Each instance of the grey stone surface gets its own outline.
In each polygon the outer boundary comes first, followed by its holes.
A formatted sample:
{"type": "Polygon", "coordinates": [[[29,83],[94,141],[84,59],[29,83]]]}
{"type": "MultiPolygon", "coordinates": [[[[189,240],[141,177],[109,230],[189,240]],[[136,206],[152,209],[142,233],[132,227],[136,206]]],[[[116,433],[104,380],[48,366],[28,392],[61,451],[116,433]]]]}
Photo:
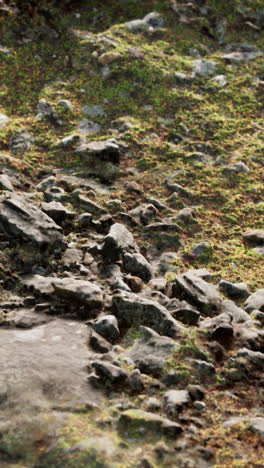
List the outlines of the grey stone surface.
{"type": "Polygon", "coordinates": [[[0,230],[9,237],[15,237],[20,239],[23,241],[31,241],[39,246],[50,245],[63,245],[63,240],[61,228],[48,216],[35,205],[33,201],[26,198],[25,196],[16,194],[11,194],[2,196],[0,197],[0,230]]]}
{"type": "Polygon", "coordinates": [[[102,247],[102,255],[105,260],[110,261],[114,261],[120,259],[121,255],[125,254],[127,252],[131,252],[133,253],[138,251],[138,248],[134,240],[133,236],[124,225],[119,223],[116,223],[112,225],[108,234],[105,238],[102,247]]]}
{"type": "Polygon", "coordinates": [[[141,278],[145,281],[147,282],[152,278],[153,274],[153,268],[150,263],[146,260],[144,256],[138,253],[132,253],[134,254],[126,253],[125,252],[123,260],[125,272],[130,273],[137,276],[141,278]]]}

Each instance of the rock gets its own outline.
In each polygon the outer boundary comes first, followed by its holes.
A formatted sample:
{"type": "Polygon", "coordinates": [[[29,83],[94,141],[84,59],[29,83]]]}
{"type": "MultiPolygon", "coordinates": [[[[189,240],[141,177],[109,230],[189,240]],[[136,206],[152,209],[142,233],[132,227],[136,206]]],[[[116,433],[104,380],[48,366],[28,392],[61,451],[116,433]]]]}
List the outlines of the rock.
{"type": "Polygon", "coordinates": [[[155,30],[163,27],[164,23],[163,17],[158,13],[156,12],[152,12],[148,14],[142,19],[133,20],[126,23],[127,28],[135,34],[149,30],[155,30]]]}
{"type": "Polygon", "coordinates": [[[246,173],[250,172],[250,170],[244,163],[240,161],[240,162],[235,163],[223,168],[223,173],[246,173]]]}
{"type": "Polygon", "coordinates": [[[264,418],[262,417],[258,417],[250,419],[249,426],[249,430],[262,436],[263,438],[264,436],[264,418]]]}
{"type": "Polygon", "coordinates": [[[246,298],[249,296],[249,292],[247,284],[242,282],[240,283],[232,283],[228,281],[222,280],[221,279],[218,285],[219,290],[225,294],[227,296],[231,298],[238,299],[246,298]]]}
{"type": "Polygon", "coordinates": [[[203,400],[205,397],[205,390],[199,385],[191,385],[191,384],[187,386],[187,390],[192,400],[203,400]]]}
{"type": "Polygon", "coordinates": [[[141,278],[135,276],[127,275],[125,279],[131,291],[135,293],[140,293],[143,288],[144,284],[141,278]]]}
{"type": "Polygon", "coordinates": [[[149,262],[141,254],[137,253],[132,254],[128,253],[125,253],[123,258],[124,268],[125,272],[133,274],[141,278],[146,282],[147,282],[152,278],[153,274],[153,269],[149,262]]]}
{"type": "Polygon", "coordinates": [[[200,242],[193,247],[191,251],[191,255],[198,258],[206,256],[207,257],[211,256],[212,252],[212,248],[208,242],[200,242]]]}
{"type": "Polygon", "coordinates": [[[264,230],[258,229],[247,230],[243,235],[243,238],[247,241],[255,245],[259,245],[264,244],[264,230]]]}
{"type": "Polygon", "coordinates": [[[264,312],[264,289],[260,289],[256,291],[256,292],[249,296],[245,302],[245,309],[247,312],[251,312],[254,310],[258,310],[264,312]]]}
{"type": "Polygon", "coordinates": [[[9,124],[10,120],[11,119],[2,113],[0,113],[0,128],[4,128],[9,124]]]}
{"type": "Polygon", "coordinates": [[[94,105],[88,106],[90,105],[86,105],[83,107],[83,111],[85,115],[91,118],[94,118],[104,116],[105,113],[103,107],[99,105],[94,105]]]}
{"type": "Polygon", "coordinates": [[[119,430],[122,434],[127,433],[133,435],[133,438],[137,434],[140,439],[145,435],[152,435],[163,434],[173,439],[183,433],[183,429],[180,425],[161,416],[153,413],[141,410],[135,409],[130,409],[122,413],[119,418],[118,425],[119,430]]]}
{"type": "Polygon", "coordinates": [[[264,54],[260,51],[254,51],[248,52],[236,51],[228,53],[222,55],[222,57],[227,63],[236,64],[241,64],[239,63],[251,61],[263,55],[264,54]]]}
{"type": "Polygon", "coordinates": [[[69,210],[60,203],[60,202],[53,201],[48,203],[43,203],[41,206],[42,210],[59,225],[61,226],[65,221],[71,221],[74,219],[75,215],[72,211],[69,210]]]}
{"type": "Polygon", "coordinates": [[[4,174],[0,174],[0,190],[13,191],[14,191],[13,185],[12,184],[8,176],[4,174]]]}
{"type": "Polygon", "coordinates": [[[154,205],[150,204],[143,204],[132,210],[128,213],[136,218],[141,224],[146,225],[147,225],[152,222],[155,218],[157,214],[157,209],[154,205]]]}
{"type": "Polygon", "coordinates": [[[99,361],[93,361],[92,366],[95,370],[96,374],[105,387],[116,387],[124,384],[128,377],[127,373],[120,367],[117,366],[107,362],[99,361]]]}
{"type": "Polygon", "coordinates": [[[253,351],[246,348],[243,348],[238,351],[237,356],[238,358],[242,358],[241,357],[245,359],[256,368],[263,371],[264,369],[264,353],[257,351],[253,351]]]}
{"type": "Polygon", "coordinates": [[[213,364],[199,359],[190,359],[190,362],[197,371],[204,377],[214,377],[216,373],[216,370],[213,364]]]}
{"type": "Polygon", "coordinates": [[[81,209],[86,210],[93,215],[103,215],[107,213],[105,209],[99,205],[89,198],[81,194],[78,194],[77,196],[78,204],[80,205],[81,209]]]}
{"type": "Polygon", "coordinates": [[[61,259],[61,262],[66,266],[72,266],[79,265],[81,262],[83,257],[83,253],[80,249],[72,248],[67,248],[64,253],[61,259]]]}
{"type": "Polygon", "coordinates": [[[63,139],[58,142],[56,146],[59,146],[67,148],[75,147],[81,143],[81,137],[77,134],[73,134],[63,138],[63,139]]]}
{"type": "Polygon", "coordinates": [[[114,261],[119,260],[121,256],[128,252],[135,253],[133,252],[138,252],[138,248],[134,240],[133,235],[129,232],[125,226],[119,223],[116,223],[111,226],[109,233],[105,238],[102,248],[102,255],[105,260],[109,261],[114,261]]]}
{"type": "Polygon", "coordinates": [[[89,323],[94,330],[100,335],[104,337],[105,339],[111,343],[113,343],[117,341],[120,335],[120,332],[118,327],[118,323],[116,317],[113,315],[105,315],[105,316],[98,319],[94,322],[93,323],[89,323]]]}
{"type": "Polygon", "coordinates": [[[131,291],[130,287],[120,278],[118,278],[111,283],[111,288],[113,291],[119,289],[129,292],[131,292],[131,291]]]}
{"type": "Polygon", "coordinates": [[[69,195],[66,194],[65,190],[61,188],[56,186],[53,186],[44,191],[44,201],[48,203],[54,201],[60,202],[65,201],[69,201],[69,195]]]}
{"type": "Polygon", "coordinates": [[[161,256],[158,263],[158,269],[160,274],[164,274],[168,272],[169,271],[173,272],[177,272],[177,268],[176,264],[177,258],[178,258],[176,253],[174,252],[164,252],[161,256]]]}
{"type": "MultiPolygon", "coordinates": [[[[98,133],[100,131],[101,127],[99,124],[92,121],[88,119],[84,118],[79,122],[78,127],[80,132],[82,136],[89,135],[94,133],[98,133]]],[[[81,148],[81,144],[76,148],[76,152],[80,146],[81,148]]],[[[78,142],[77,140],[76,143],[81,143],[81,142],[80,138],[78,142]]]]}
{"type": "Polygon", "coordinates": [[[132,394],[137,394],[141,393],[144,389],[144,384],[140,371],[137,369],[136,369],[130,373],[128,377],[128,386],[132,394]]]}
{"type": "Polygon", "coordinates": [[[140,297],[135,294],[123,292],[113,295],[112,303],[112,312],[117,318],[120,324],[126,328],[131,326],[134,324],[141,324],[152,328],[159,333],[166,336],[177,336],[184,327],[179,324],[176,320],[172,318],[167,309],[156,302],[140,297]]]}
{"type": "Polygon", "coordinates": [[[242,309],[238,307],[231,301],[224,301],[221,308],[222,312],[222,313],[227,314],[231,317],[232,323],[241,323],[245,322],[250,319],[250,318],[249,314],[242,309]]]}
{"type": "Polygon", "coordinates": [[[55,222],[35,205],[32,200],[27,199],[24,195],[12,194],[10,195],[5,195],[0,197],[0,230],[9,237],[15,237],[25,241],[30,241],[39,246],[63,246],[63,239],[61,229],[55,222]]]}
{"type": "Polygon", "coordinates": [[[214,62],[207,61],[202,59],[198,59],[193,62],[192,70],[193,68],[193,73],[198,76],[209,76],[214,74],[216,70],[216,63],[214,62]]]}
{"type": "Polygon", "coordinates": [[[112,349],[112,347],[110,343],[101,336],[96,333],[93,331],[92,330],[90,336],[89,340],[89,344],[94,351],[98,353],[103,353],[101,354],[109,353],[112,349]]]}
{"type": "Polygon", "coordinates": [[[234,334],[233,326],[232,325],[227,323],[222,323],[224,324],[219,325],[215,328],[211,334],[211,339],[215,341],[217,341],[225,347],[229,346],[233,338],[234,334]]]}
{"type": "Polygon", "coordinates": [[[210,81],[219,87],[223,87],[227,85],[227,79],[225,75],[217,75],[213,77],[210,81]]]}
{"type": "Polygon", "coordinates": [[[170,390],[165,393],[163,397],[164,407],[165,412],[169,417],[174,418],[178,416],[179,412],[183,410],[184,407],[188,406],[191,400],[190,401],[190,396],[188,391],[186,390],[170,390]]]}
{"type": "Polygon", "coordinates": [[[30,150],[32,142],[34,141],[34,138],[26,131],[22,131],[14,136],[11,141],[9,145],[10,151],[14,154],[23,154],[30,150]]]}
{"type": "Polygon", "coordinates": [[[168,222],[158,222],[150,224],[149,224],[143,229],[149,234],[158,234],[163,232],[166,233],[172,234],[176,234],[178,233],[180,229],[178,225],[176,223],[168,222]]]}
{"type": "Polygon", "coordinates": [[[50,322],[50,321],[54,320],[52,317],[44,313],[36,313],[34,310],[26,308],[12,310],[11,312],[10,310],[4,319],[4,320],[0,322],[2,326],[9,327],[7,328],[30,329],[43,325],[50,322]]]}
{"type": "Polygon", "coordinates": [[[83,213],[79,216],[78,221],[78,226],[81,228],[90,228],[92,225],[93,215],[90,213],[83,213]]]}
{"type": "Polygon", "coordinates": [[[166,358],[173,353],[177,346],[173,340],[165,336],[161,336],[150,328],[140,326],[141,338],[135,342],[129,351],[125,352],[125,356],[131,359],[142,373],[156,377],[160,377],[166,364],[166,358]]]}
{"type": "Polygon", "coordinates": [[[64,109],[69,112],[73,111],[73,107],[71,101],[70,101],[66,99],[63,99],[59,100],[57,104],[58,106],[63,108],[64,109]]]}
{"type": "Polygon", "coordinates": [[[88,162],[91,161],[91,157],[94,157],[104,161],[109,161],[115,164],[119,163],[120,159],[120,152],[119,147],[117,143],[113,142],[113,140],[107,140],[103,141],[94,141],[88,144],[84,143],[79,146],[75,151],[82,157],[84,161],[88,162]]]}
{"type": "Polygon", "coordinates": [[[50,176],[42,180],[38,185],[37,183],[36,189],[37,191],[41,191],[45,192],[48,189],[53,188],[56,183],[56,178],[54,176],[50,176]]]}
{"type": "Polygon", "coordinates": [[[157,411],[161,410],[162,405],[161,401],[157,398],[156,397],[152,397],[148,399],[146,403],[146,410],[149,411],[157,411]]]}
{"type": "Polygon", "coordinates": [[[45,99],[41,99],[38,103],[38,115],[36,116],[37,120],[42,120],[40,119],[46,118],[53,124],[57,126],[61,126],[62,125],[62,121],[60,120],[58,115],[55,111],[54,107],[45,99]]]}
{"type": "Polygon", "coordinates": [[[98,59],[99,64],[104,65],[109,65],[119,60],[122,56],[119,52],[111,51],[112,52],[107,52],[102,54],[98,59]]]}
{"type": "Polygon", "coordinates": [[[100,287],[97,285],[88,281],[81,280],[72,278],[67,278],[61,279],[53,278],[52,285],[54,289],[54,293],[58,296],[64,299],[71,301],[75,301],[78,303],[84,304],[90,309],[100,309],[103,305],[103,293],[100,287]]]}
{"type": "Polygon", "coordinates": [[[201,278],[195,274],[195,271],[189,270],[187,272],[177,276],[174,282],[172,282],[172,287],[173,297],[180,297],[185,300],[196,306],[200,312],[204,315],[211,315],[215,313],[219,309],[222,302],[221,297],[215,287],[201,278]]]}
{"type": "Polygon", "coordinates": [[[171,311],[172,316],[178,321],[178,320],[186,325],[192,326],[196,326],[198,323],[201,314],[190,306],[183,307],[185,306],[181,307],[181,308],[171,311]]]}

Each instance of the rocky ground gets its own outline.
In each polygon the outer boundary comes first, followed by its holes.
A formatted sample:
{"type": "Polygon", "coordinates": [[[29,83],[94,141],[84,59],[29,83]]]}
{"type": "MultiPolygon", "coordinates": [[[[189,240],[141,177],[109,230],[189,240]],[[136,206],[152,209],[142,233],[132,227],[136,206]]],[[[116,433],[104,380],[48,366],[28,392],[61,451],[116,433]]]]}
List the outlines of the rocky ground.
{"type": "Polygon", "coordinates": [[[41,12],[19,11],[9,2],[1,3],[0,78],[0,326],[0,465],[4,468],[159,468],[264,468],[264,302],[263,267],[264,244],[263,151],[263,37],[264,13],[262,1],[158,1],[116,0],[91,2],[67,2],[67,9],[51,4],[41,12]]]}

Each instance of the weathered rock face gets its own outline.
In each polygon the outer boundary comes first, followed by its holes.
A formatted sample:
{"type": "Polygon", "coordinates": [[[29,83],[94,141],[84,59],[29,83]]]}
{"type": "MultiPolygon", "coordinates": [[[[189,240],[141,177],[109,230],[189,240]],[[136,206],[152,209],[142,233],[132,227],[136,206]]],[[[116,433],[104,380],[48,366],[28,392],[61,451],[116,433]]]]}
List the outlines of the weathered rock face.
{"type": "Polygon", "coordinates": [[[104,141],[95,141],[87,144],[83,144],[79,146],[76,150],[82,157],[85,160],[89,162],[92,157],[98,157],[99,159],[109,161],[115,163],[119,163],[120,157],[120,152],[119,147],[116,143],[111,140],[104,141]]]}
{"type": "Polygon", "coordinates": [[[170,337],[161,336],[149,328],[145,327],[141,327],[141,338],[135,342],[131,349],[124,354],[134,362],[141,372],[157,377],[160,376],[166,363],[166,358],[177,348],[177,344],[170,337]]]}
{"type": "Polygon", "coordinates": [[[129,327],[133,324],[141,324],[152,328],[159,333],[163,335],[173,337],[185,328],[177,322],[170,314],[167,309],[156,302],[149,300],[132,293],[123,292],[114,295],[112,302],[112,313],[117,317],[120,322],[121,326],[129,327]]]}
{"type": "Polygon", "coordinates": [[[191,270],[176,277],[175,281],[172,286],[173,292],[173,297],[180,297],[188,301],[198,307],[198,309],[202,314],[207,315],[211,315],[220,309],[221,301],[222,303],[221,297],[216,288],[212,285],[203,280],[203,279],[194,273],[196,272],[191,270]]]}
{"type": "Polygon", "coordinates": [[[120,259],[121,255],[127,252],[137,252],[138,248],[134,240],[133,236],[127,229],[124,225],[119,223],[116,223],[111,226],[109,233],[105,238],[102,248],[102,254],[103,258],[109,262],[111,261],[115,261],[120,259]]]}
{"type": "Polygon", "coordinates": [[[59,409],[66,409],[71,416],[76,409],[86,405],[91,401],[98,402],[102,400],[102,395],[99,389],[95,392],[87,382],[86,364],[92,355],[87,346],[88,330],[84,324],[67,320],[57,319],[49,323],[29,330],[19,330],[1,329],[1,350],[0,363],[1,371],[0,388],[1,420],[0,424],[2,437],[1,442],[1,449],[8,452],[10,438],[14,437],[14,433],[18,434],[19,442],[15,452],[18,457],[25,454],[24,443],[28,449],[35,439],[34,432],[41,429],[43,436],[48,438],[52,443],[53,435],[57,429],[67,421],[67,413],[59,413],[59,409]],[[50,432],[51,438],[47,437],[50,432]],[[17,418],[19,413],[19,422],[17,418]]]}
{"type": "Polygon", "coordinates": [[[169,437],[174,438],[182,433],[183,431],[182,427],[179,424],[154,413],[144,411],[142,410],[135,409],[131,410],[128,410],[122,413],[119,419],[119,428],[121,432],[126,431],[132,434],[138,431],[138,433],[146,432],[152,434],[163,434],[169,437]]]}
{"type": "Polygon", "coordinates": [[[23,281],[23,282],[27,287],[37,294],[47,296],[54,298],[59,297],[68,301],[85,305],[89,308],[94,309],[100,309],[103,304],[103,293],[100,287],[97,285],[88,281],[71,278],[60,279],[51,277],[43,277],[39,275],[35,275],[23,281]]]}
{"type": "Polygon", "coordinates": [[[132,254],[126,253],[124,256],[124,267],[126,272],[138,276],[147,282],[152,278],[153,274],[153,269],[149,262],[142,255],[138,253],[132,254]]]}
{"type": "Polygon", "coordinates": [[[247,312],[252,312],[253,310],[257,310],[264,311],[264,289],[260,289],[258,290],[250,296],[248,298],[245,303],[245,308],[247,312]]]}
{"type": "Polygon", "coordinates": [[[54,221],[36,206],[32,201],[27,199],[25,196],[14,194],[5,195],[0,198],[0,230],[9,237],[14,237],[23,241],[30,241],[41,247],[46,246],[63,245],[63,240],[61,227],[57,225],[54,221]]]}

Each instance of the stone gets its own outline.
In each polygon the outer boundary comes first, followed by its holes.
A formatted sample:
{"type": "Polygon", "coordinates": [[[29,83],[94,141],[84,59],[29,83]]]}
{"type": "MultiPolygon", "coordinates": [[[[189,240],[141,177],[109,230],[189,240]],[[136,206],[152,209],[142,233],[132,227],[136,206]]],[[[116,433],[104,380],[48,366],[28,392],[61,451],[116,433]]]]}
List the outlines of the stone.
{"type": "Polygon", "coordinates": [[[36,188],[38,191],[42,191],[44,192],[48,189],[53,188],[56,183],[56,178],[53,176],[49,176],[43,180],[38,184],[37,183],[36,188]]]}
{"type": "Polygon", "coordinates": [[[149,262],[141,254],[137,253],[129,254],[131,253],[125,253],[123,259],[123,263],[125,272],[140,277],[143,281],[148,282],[152,278],[153,274],[153,269],[149,262]]]}
{"type": "Polygon", "coordinates": [[[198,76],[206,76],[206,77],[214,74],[216,70],[216,64],[215,62],[207,61],[203,59],[198,59],[193,62],[192,69],[194,74],[198,76]]]}
{"type": "Polygon", "coordinates": [[[199,385],[193,385],[191,384],[187,386],[187,390],[192,400],[203,400],[205,397],[205,392],[204,388],[199,385]]]}
{"type": "Polygon", "coordinates": [[[212,252],[212,248],[208,242],[201,242],[197,244],[191,249],[191,255],[198,258],[201,257],[207,256],[211,256],[212,252]]]}
{"type": "Polygon", "coordinates": [[[142,291],[144,284],[141,278],[137,277],[138,276],[127,275],[125,279],[130,289],[133,293],[138,293],[142,291]]]}
{"type": "Polygon", "coordinates": [[[89,162],[92,156],[100,160],[105,161],[109,161],[115,164],[119,163],[120,159],[120,150],[118,144],[112,140],[107,140],[103,141],[94,141],[90,143],[84,143],[79,146],[75,151],[81,156],[83,160],[89,162]]]}
{"type": "Polygon", "coordinates": [[[245,302],[245,310],[250,313],[251,312],[254,310],[258,310],[264,312],[264,289],[260,289],[256,291],[256,292],[249,296],[245,302]]]}
{"type": "Polygon", "coordinates": [[[164,393],[163,400],[164,408],[166,415],[172,418],[177,417],[179,413],[180,412],[186,407],[188,406],[191,400],[190,401],[190,396],[188,391],[186,390],[170,390],[164,393]]]}
{"type": "Polygon", "coordinates": [[[214,76],[211,80],[211,82],[218,86],[219,87],[223,87],[227,85],[227,79],[225,75],[218,75],[214,76]]]}
{"type": "Polygon", "coordinates": [[[112,225],[108,234],[105,238],[102,247],[102,254],[103,258],[109,262],[112,262],[120,259],[120,257],[126,253],[131,253],[138,252],[138,248],[134,240],[133,236],[127,229],[124,225],[119,223],[116,223],[112,225]]]}
{"type": "Polygon", "coordinates": [[[81,262],[83,257],[83,253],[80,249],[72,248],[67,248],[63,254],[61,261],[65,266],[72,266],[79,265],[81,262]]]}
{"type": "Polygon", "coordinates": [[[212,332],[211,335],[211,339],[215,341],[217,341],[225,347],[229,346],[233,338],[234,334],[234,330],[232,325],[228,323],[223,323],[215,328],[212,332]]]}
{"type": "Polygon", "coordinates": [[[144,383],[140,372],[139,369],[136,369],[130,373],[128,377],[128,386],[132,394],[140,394],[144,389],[144,383]]]}
{"type": "Polygon", "coordinates": [[[97,215],[103,215],[107,213],[105,209],[99,205],[89,198],[81,194],[78,194],[76,198],[77,198],[78,204],[80,205],[81,209],[86,210],[90,213],[88,214],[97,215]]]}
{"type": "Polygon", "coordinates": [[[155,12],[152,12],[148,14],[142,19],[138,19],[130,21],[126,23],[125,23],[128,29],[132,32],[136,34],[149,30],[156,30],[162,28],[164,24],[164,22],[163,18],[159,13],[155,12]]]}
{"type": "Polygon", "coordinates": [[[17,154],[23,154],[29,151],[34,140],[34,138],[26,131],[22,131],[14,136],[11,140],[9,147],[12,153],[16,155],[17,154]]]}
{"type": "Polygon", "coordinates": [[[126,380],[127,380],[128,376],[128,374],[120,367],[105,361],[93,361],[92,366],[95,370],[97,376],[98,376],[100,380],[106,388],[109,387],[123,385],[126,380]]]}
{"type": "Polygon", "coordinates": [[[239,359],[240,357],[244,358],[251,364],[256,368],[263,371],[264,369],[264,353],[257,351],[253,351],[246,348],[243,348],[238,351],[237,356],[239,359]]]}
{"type": "Polygon", "coordinates": [[[263,438],[264,436],[264,418],[262,417],[257,417],[255,418],[251,418],[249,422],[249,430],[262,436],[263,438]]]}
{"type": "Polygon", "coordinates": [[[58,106],[63,108],[64,109],[69,112],[73,111],[73,107],[71,101],[70,101],[66,99],[63,99],[59,100],[57,104],[58,106]]]}
{"type": "Polygon", "coordinates": [[[93,322],[94,323],[89,323],[92,328],[100,335],[104,337],[105,339],[111,343],[113,343],[117,341],[120,335],[120,332],[118,326],[118,322],[115,316],[113,315],[106,315],[93,322]]]}
{"type": "Polygon", "coordinates": [[[172,282],[172,289],[173,297],[181,298],[189,302],[198,308],[198,311],[205,315],[211,315],[218,311],[222,302],[221,297],[215,287],[201,278],[195,274],[195,271],[190,270],[180,275],[176,276],[175,281],[172,282]]]}
{"type": "Polygon", "coordinates": [[[75,147],[81,143],[81,137],[77,134],[73,134],[65,137],[57,143],[57,146],[59,146],[67,148],[75,147]]]}
{"type": "Polygon", "coordinates": [[[248,52],[236,51],[228,53],[222,55],[222,59],[223,59],[228,63],[235,64],[239,64],[243,62],[246,62],[251,61],[263,55],[264,54],[260,51],[254,51],[248,52]]]}
{"type": "Polygon", "coordinates": [[[121,292],[113,295],[111,311],[117,318],[120,324],[126,328],[130,327],[134,324],[140,324],[152,328],[157,332],[163,335],[173,337],[178,335],[185,328],[177,322],[170,314],[167,309],[156,302],[139,296],[132,293],[121,292]]]}
{"type": "Polygon", "coordinates": [[[5,174],[0,174],[0,190],[11,191],[11,192],[15,190],[14,189],[9,177],[5,174]]]}
{"type": "Polygon", "coordinates": [[[91,331],[89,340],[89,344],[91,347],[95,352],[104,354],[109,353],[112,349],[112,347],[110,343],[101,336],[96,333],[93,331],[91,331]]]}
{"type": "Polygon", "coordinates": [[[81,228],[90,228],[92,224],[93,216],[91,213],[82,213],[78,218],[78,226],[81,228]]]}
{"type": "Polygon", "coordinates": [[[61,126],[62,122],[59,118],[59,117],[54,108],[46,99],[41,99],[38,103],[38,114],[36,117],[37,120],[41,120],[44,118],[48,119],[51,123],[57,126],[61,126]]]}
{"type": "Polygon", "coordinates": [[[103,107],[99,105],[86,105],[83,107],[83,111],[86,116],[91,118],[94,119],[94,118],[104,116],[105,113],[103,107]]]}
{"type": "Polygon", "coordinates": [[[118,427],[121,434],[127,433],[133,435],[138,434],[138,438],[142,439],[145,434],[153,435],[162,434],[173,439],[183,433],[182,427],[178,424],[157,414],[137,409],[129,409],[121,414],[118,421],[118,427]]]}
{"type": "Polygon", "coordinates": [[[25,196],[16,194],[11,194],[9,195],[4,195],[0,197],[0,230],[7,236],[12,238],[14,237],[24,241],[30,241],[40,247],[57,245],[62,247],[64,244],[61,227],[57,225],[54,221],[36,206],[33,201],[26,198],[25,196]]]}
{"type": "Polygon", "coordinates": [[[157,208],[153,205],[149,203],[150,204],[143,204],[134,209],[129,212],[129,214],[136,218],[140,223],[144,225],[148,225],[150,223],[154,220],[157,214],[157,208]]]}
{"type": "Polygon", "coordinates": [[[0,128],[5,128],[9,123],[11,121],[9,117],[8,117],[2,113],[0,113],[0,128]]]}
{"type": "Polygon", "coordinates": [[[218,282],[218,287],[220,291],[228,297],[232,298],[237,299],[247,298],[250,295],[247,284],[242,282],[240,283],[234,283],[224,280],[220,280],[219,284],[218,282]]]}
{"type": "Polygon", "coordinates": [[[99,286],[89,281],[82,280],[71,278],[62,278],[64,279],[53,278],[52,285],[54,289],[54,293],[58,296],[69,301],[75,301],[78,303],[85,304],[88,308],[93,309],[101,309],[103,305],[103,292],[99,286]]]}
{"type": "Polygon", "coordinates": [[[185,307],[183,306],[178,309],[174,310],[171,311],[172,316],[178,321],[190,326],[196,326],[198,323],[200,318],[200,314],[197,310],[193,309],[190,305],[185,307]]]}
{"type": "Polygon", "coordinates": [[[253,229],[245,232],[243,235],[244,240],[251,243],[255,245],[259,245],[264,244],[264,230],[258,229],[253,229]]]}
{"type": "Polygon", "coordinates": [[[119,60],[123,56],[118,52],[112,51],[110,52],[106,52],[101,55],[100,56],[98,59],[99,64],[102,65],[109,65],[119,60]]]}
{"type": "Polygon", "coordinates": [[[223,168],[223,173],[246,173],[250,172],[250,170],[244,163],[240,161],[240,162],[235,163],[223,168]]]}
{"type": "Polygon", "coordinates": [[[249,314],[242,309],[238,307],[231,301],[223,301],[221,309],[222,313],[227,314],[231,317],[232,323],[241,323],[245,322],[250,319],[250,318],[249,314]]]}
{"type": "Polygon", "coordinates": [[[60,202],[65,201],[69,201],[69,195],[67,194],[66,193],[64,189],[56,186],[53,186],[44,191],[44,201],[48,203],[54,201],[60,202]]]}
{"type": "MultiPolygon", "coordinates": [[[[99,124],[92,121],[86,118],[85,118],[81,120],[78,125],[78,128],[82,136],[90,135],[94,133],[98,133],[100,131],[101,127],[99,124]]],[[[78,148],[81,147],[81,141],[80,139],[75,143],[79,144],[78,148]]]]}
{"type": "Polygon", "coordinates": [[[59,202],[53,201],[52,202],[46,203],[42,203],[41,208],[43,211],[45,213],[51,218],[59,225],[61,226],[65,221],[71,221],[74,219],[75,215],[72,211],[69,210],[59,202]]]}
{"type": "Polygon", "coordinates": [[[142,373],[156,377],[160,377],[166,364],[166,358],[173,353],[177,346],[173,340],[165,336],[161,336],[153,330],[149,328],[140,326],[140,330],[141,336],[139,340],[136,340],[131,349],[125,352],[124,356],[130,358],[142,373]]]}
{"type": "Polygon", "coordinates": [[[176,273],[177,271],[177,265],[176,267],[177,257],[178,259],[176,252],[163,252],[161,256],[158,263],[158,269],[160,274],[164,274],[168,272],[168,271],[176,273]]]}

